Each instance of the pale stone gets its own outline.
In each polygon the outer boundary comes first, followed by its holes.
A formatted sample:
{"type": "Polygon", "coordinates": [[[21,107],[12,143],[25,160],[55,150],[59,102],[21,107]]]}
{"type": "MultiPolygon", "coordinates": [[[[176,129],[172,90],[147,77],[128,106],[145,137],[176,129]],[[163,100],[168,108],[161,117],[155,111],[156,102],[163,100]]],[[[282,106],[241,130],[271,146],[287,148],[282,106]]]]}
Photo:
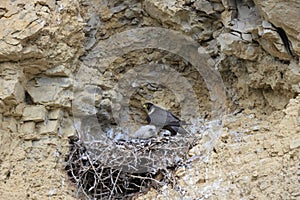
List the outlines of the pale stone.
{"type": "Polygon", "coordinates": [[[129,19],[132,19],[136,17],[134,12],[132,11],[134,10],[128,9],[127,8],[124,14],[125,17],[129,19]]]}
{"type": "Polygon", "coordinates": [[[213,4],[213,10],[220,12],[224,11],[225,8],[224,7],[222,3],[216,2],[214,3],[213,4]]]}
{"type": "Polygon", "coordinates": [[[20,132],[24,133],[25,134],[31,134],[35,132],[35,122],[31,121],[27,122],[26,122],[21,125],[20,132]]]}
{"type": "Polygon", "coordinates": [[[205,0],[197,0],[197,2],[196,0],[194,4],[196,8],[196,9],[204,12],[209,15],[209,14],[213,14],[215,12],[211,3],[212,2],[209,2],[205,0]]]}
{"type": "Polygon", "coordinates": [[[72,86],[73,82],[74,81],[70,78],[64,77],[43,77],[39,78],[36,78],[35,81],[35,86],[58,86],[63,88],[67,88],[72,86]]]}
{"type": "Polygon", "coordinates": [[[252,42],[252,38],[251,34],[242,33],[242,39],[248,41],[248,42],[252,42]]]}
{"type": "Polygon", "coordinates": [[[17,117],[22,116],[24,107],[25,107],[25,104],[23,103],[21,103],[17,105],[11,112],[12,115],[15,116],[19,116],[17,117]]]}
{"type": "MultiPolygon", "coordinates": [[[[14,75],[7,75],[6,77],[7,79],[0,78],[0,99],[7,103],[17,104],[17,103],[21,102],[24,98],[24,89],[22,85],[20,83],[18,79],[19,79],[19,74],[13,70],[8,70],[2,73],[14,73],[14,75]]],[[[1,70],[0,72],[1,74],[1,70]]]]}
{"type": "Polygon", "coordinates": [[[75,136],[76,134],[76,130],[74,126],[74,122],[69,116],[68,118],[64,118],[61,123],[61,126],[58,131],[58,133],[61,137],[62,135],[66,138],[70,138],[68,137],[75,136]]]}
{"type": "Polygon", "coordinates": [[[234,55],[237,57],[248,60],[255,60],[257,57],[259,52],[258,48],[251,44],[247,44],[242,41],[241,37],[238,36],[234,34],[228,33],[224,33],[219,36],[218,41],[221,46],[221,50],[227,55],[234,55]]]}
{"type": "Polygon", "coordinates": [[[256,40],[260,43],[264,50],[271,54],[272,56],[277,57],[284,60],[290,60],[290,56],[286,50],[282,41],[282,40],[279,35],[275,30],[269,29],[265,29],[261,27],[259,33],[257,33],[261,36],[256,40]]]}
{"type": "Polygon", "coordinates": [[[95,115],[97,112],[96,105],[97,101],[98,103],[102,97],[101,93],[101,89],[99,87],[92,85],[86,85],[85,87],[80,90],[74,92],[74,100],[72,103],[72,110],[74,115],[78,116],[95,115]]]}
{"type": "Polygon", "coordinates": [[[49,111],[48,118],[49,120],[56,119],[54,120],[61,119],[63,116],[63,111],[60,109],[57,109],[49,111]]]}
{"type": "Polygon", "coordinates": [[[70,107],[70,101],[73,97],[73,93],[67,88],[70,88],[73,84],[73,80],[69,78],[63,77],[39,77],[41,78],[36,78],[28,83],[27,87],[27,91],[32,98],[35,103],[37,103],[49,105],[63,105],[67,107],[70,107]]]}
{"type": "Polygon", "coordinates": [[[38,103],[50,105],[62,105],[65,107],[69,107],[71,106],[71,102],[69,101],[73,98],[73,94],[72,92],[68,90],[64,90],[62,87],[58,86],[48,85],[50,86],[32,87],[28,87],[28,90],[27,90],[30,95],[35,103],[38,103]]]}
{"type": "Polygon", "coordinates": [[[27,90],[30,95],[35,103],[41,103],[52,102],[57,98],[58,94],[58,93],[62,91],[62,88],[61,88],[57,86],[43,86],[41,87],[28,87],[28,89],[27,90]]]}
{"type": "Polygon", "coordinates": [[[289,97],[284,95],[279,95],[281,94],[277,91],[263,91],[263,95],[269,104],[270,105],[275,108],[279,109],[283,109],[288,103],[290,98],[289,97]]]}
{"type": "Polygon", "coordinates": [[[271,24],[267,21],[263,20],[265,21],[262,21],[262,27],[270,29],[271,29],[275,28],[271,25],[273,24],[271,24]]]}
{"type": "Polygon", "coordinates": [[[71,73],[70,69],[69,69],[62,65],[59,65],[59,66],[46,70],[45,75],[54,76],[67,76],[71,75],[71,73]]]}
{"type": "Polygon", "coordinates": [[[300,147],[300,138],[295,138],[297,139],[293,139],[290,143],[290,149],[295,149],[300,147]]]}
{"type": "Polygon", "coordinates": [[[113,12],[108,8],[110,7],[104,6],[102,7],[101,7],[99,11],[99,16],[100,14],[101,19],[105,21],[110,19],[113,15],[113,12]]]}
{"type": "Polygon", "coordinates": [[[2,123],[3,121],[3,115],[4,114],[0,113],[0,123],[1,121],[0,125],[0,129],[3,129],[2,123]]]}
{"type": "Polygon", "coordinates": [[[300,28],[300,23],[299,16],[300,10],[299,1],[296,0],[292,1],[267,0],[266,0],[254,0],[256,6],[260,12],[260,15],[264,17],[267,21],[269,21],[277,27],[279,27],[283,29],[293,44],[294,53],[300,55],[300,42],[299,38],[300,28]]]}
{"type": "Polygon", "coordinates": [[[57,120],[48,120],[50,121],[42,122],[37,125],[39,130],[39,134],[58,134],[59,121],[57,120]]]}
{"type": "Polygon", "coordinates": [[[37,105],[35,106],[28,106],[24,108],[23,113],[23,121],[36,121],[34,122],[44,121],[46,117],[46,112],[47,112],[46,108],[42,105],[37,105]]]}
{"type": "MultiPolygon", "coordinates": [[[[46,25],[45,20],[37,16],[36,12],[31,12],[27,10],[23,9],[18,9],[16,4],[12,4],[5,8],[5,10],[8,9],[6,14],[4,15],[8,17],[2,17],[0,21],[2,26],[7,28],[0,32],[0,38],[4,39],[4,44],[1,49],[0,54],[0,60],[20,60],[21,56],[28,57],[32,57],[36,56],[35,52],[31,53],[31,48],[26,48],[30,51],[22,54],[23,47],[20,43],[24,40],[38,33],[46,25]],[[9,6],[11,10],[8,10],[9,6]]],[[[26,3],[23,5],[27,5],[26,3]]]]}
{"type": "Polygon", "coordinates": [[[178,26],[187,31],[191,29],[190,25],[187,22],[190,16],[189,15],[190,13],[183,9],[181,9],[183,2],[181,1],[170,0],[166,1],[156,0],[145,0],[143,3],[146,11],[150,16],[159,20],[164,23],[168,24],[172,24],[174,26],[178,26]]]}
{"type": "Polygon", "coordinates": [[[11,117],[4,117],[2,123],[2,127],[7,130],[10,130],[12,132],[17,132],[17,127],[18,123],[15,118],[11,117]]]}

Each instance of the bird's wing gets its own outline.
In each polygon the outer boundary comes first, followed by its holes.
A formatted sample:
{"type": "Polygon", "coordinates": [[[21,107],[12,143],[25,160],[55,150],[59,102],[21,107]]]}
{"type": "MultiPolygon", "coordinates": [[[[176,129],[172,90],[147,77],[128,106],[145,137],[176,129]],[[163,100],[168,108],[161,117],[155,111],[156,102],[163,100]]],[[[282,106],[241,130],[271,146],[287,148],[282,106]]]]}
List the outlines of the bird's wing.
{"type": "Polygon", "coordinates": [[[174,113],[169,112],[171,115],[175,120],[173,121],[176,122],[172,125],[176,125],[174,126],[179,125],[179,126],[186,125],[191,125],[189,124],[185,121],[182,120],[173,114],[174,113]]]}
{"type": "Polygon", "coordinates": [[[171,113],[172,112],[167,111],[167,119],[166,124],[172,126],[179,126],[182,124],[180,123],[181,121],[178,117],[171,113]]]}
{"type": "Polygon", "coordinates": [[[155,109],[149,112],[148,115],[147,119],[148,123],[151,123],[162,128],[162,127],[167,126],[180,126],[184,124],[180,119],[169,111],[156,106],[152,108],[155,109]]]}

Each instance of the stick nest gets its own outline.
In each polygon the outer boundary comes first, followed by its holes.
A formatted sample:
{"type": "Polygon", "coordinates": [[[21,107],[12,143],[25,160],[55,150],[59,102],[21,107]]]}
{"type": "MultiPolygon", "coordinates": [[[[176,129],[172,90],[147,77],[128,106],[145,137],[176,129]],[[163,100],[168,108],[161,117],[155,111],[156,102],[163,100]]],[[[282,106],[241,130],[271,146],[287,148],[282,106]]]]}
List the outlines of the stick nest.
{"type": "Polygon", "coordinates": [[[89,143],[85,143],[77,138],[70,139],[70,152],[67,158],[67,162],[66,169],[72,181],[76,183],[78,190],[78,194],[83,195],[88,199],[94,198],[97,199],[127,199],[139,193],[149,190],[151,187],[158,188],[166,184],[170,184],[174,186],[175,180],[172,171],[184,162],[187,158],[189,149],[195,145],[200,138],[193,135],[189,135],[181,136],[177,135],[172,137],[154,138],[143,140],[115,141],[103,136],[101,140],[94,141],[89,143]]]}

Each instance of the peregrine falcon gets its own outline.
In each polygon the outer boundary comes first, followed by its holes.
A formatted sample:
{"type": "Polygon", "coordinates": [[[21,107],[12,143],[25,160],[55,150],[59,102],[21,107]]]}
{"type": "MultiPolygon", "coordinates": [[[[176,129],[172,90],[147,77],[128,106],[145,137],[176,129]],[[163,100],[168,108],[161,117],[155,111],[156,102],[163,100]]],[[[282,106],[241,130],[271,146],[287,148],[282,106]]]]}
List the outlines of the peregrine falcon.
{"type": "Polygon", "coordinates": [[[170,131],[172,135],[176,135],[177,133],[182,134],[188,134],[188,132],[181,126],[186,124],[185,122],[181,120],[169,111],[163,109],[151,103],[146,103],[142,105],[146,110],[148,115],[147,120],[149,124],[154,125],[159,129],[164,129],[170,131]]]}

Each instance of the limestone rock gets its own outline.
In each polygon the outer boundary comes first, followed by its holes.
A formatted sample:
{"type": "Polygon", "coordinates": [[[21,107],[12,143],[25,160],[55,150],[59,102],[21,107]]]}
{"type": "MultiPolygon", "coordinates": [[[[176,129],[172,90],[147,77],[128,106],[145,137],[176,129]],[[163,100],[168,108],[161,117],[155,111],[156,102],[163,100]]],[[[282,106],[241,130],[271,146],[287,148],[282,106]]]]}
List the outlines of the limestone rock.
{"type": "Polygon", "coordinates": [[[213,5],[209,2],[205,0],[196,0],[194,4],[194,5],[196,9],[204,12],[209,15],[209,14],[213,14],[215,12],[213,8],[213,5]]]}
{"type": "Polygon", "coordinates": [[[236,18],[226,23],[228,16],[226,16],[226,12],[223,13],[223,18],[226,26],[232,30],[236,31],[240,33],[240,37],[250,42],[254,39],[259,42],[263,49],[269,53],[273,56],[279,58],[283,60],[290,60],[291,57],[285,48],[286,44],[283,44],[282,39],[276,30],[276,28],[267,21],[264,21],[261,15],[262,13],[258,11],[257,7],[250,1],[240,2],[236,2],[235,8],[237,12],[236,18]],[[248,33],[252,33],[252,37],[250,34],[248,33]]]}
{"type": "Polygon", "coordinates": [[[300,28],[300,23],[299,19],[300,7],[299,2],[296,0],[291,1],[287,2],[283,2],[278,0],[272,1],[274,0],[254,0],[254,1],[260,12],[262,16],[276,26],[282,28],[287,34],[292,43],[293,48],[295,52],[299,57],[300,53],[300,42],[299,38],[300,28]]]}
{"type": "Polygon", "coordinates": [[[42,103],[54,102],[59,97],[59,93],[63,91],[64,90],[60,87],[58,86],[54,86],[48,85],[50,86],[31,87],[28,87],[27,90],[29,94],[32,98],[35,104],[36,103],[42,103]]]}
{"type": "Polygon", "coordinates": [[[11,113],[14,117],[15,116],[19,117],[22,116],[24,107],[25,107],[25,104],[23,103],[21,103],[19,104],[11,110],[11,113]]]}
{"type": "Polygon", "coordinates": [[[97,109],[96,106],[98,106],[97,102],[99,102],[102,97],[100,94],[102,93],[102,91],[99,87],[92,85],[87,85],[79,90],[75,90],[74,95],[74,99],[72,107],[74,115],[79,116],[95,115],[97,113],[97,109]]]}
{"type": "Polygon", "coordinates": [[[223,12],[225,10],[224,5],[220,2],[212,2],[213,8],[213,10],[219,12],[223,12]]]}
{"type": "Polygon", "coordinates": [[[174,26],[175,27],[182,27],[186,30],[190,30],[191,28],[189,24],[189,12],[185,10],[181,7],[183,3],[182,1],[169,0],[167,1],[162,1],[154,0],[156,1],[151,0],[148,0],[144,1],[144,8],[150,16],[159,20],[163,23],[174,26]]]}
{"type": "Polygon", "coordinates": [[[264,49],[265,50],[273,56],[279,58],[283,60],[289,60],[292,58],[291,57],[285,48],[284,44],[283,44],[282,40],[277,32],[273,29],[269,29],[265,28],[262,26],[263,27],[259,27],[258,36],[256,40],[259,42],[264,49]]]}
{"type": "Polygon", "coordinates": [[[49,111],[48,116],[47,118],[51,120],[61,120],[63,116],[63,111],[60,109],[57,109],[49,111]]]}
{"type": "Polygon", "coordinates": [[[64,136],[64,138],[68,138],[72,136],[76,135],[75,123],[70,116],[66,116],[68,117],[62,119],[60,129],[59,127],[58,134],[60,136],[64,136]]]}
{"type": "MultiPolygon", "coordinates": [[[[37,49],[30,49],[25,50],[20,42],[37,34],[45,25],[45,20],[39,16],[34,12],[29,12],[16,5],[16,3],[7,3],[7,0],[2,7],[8,10],[0,20],[1,24],[7,29],[0,31],[0,38],[4,38],[1,41],[1,47],[0,60],[10,60],[8,59],[16,60],[23,56],[26,57],[31,57],[35,56],[40,55],[40,51],[37,49]],[[6,56],[9,55],[9,57],[6,56]]],[[[27,7],[31,10],[33,8],[27,7]]]]}
{"type": "Polygon", "coordinates": [[[72,86],[72,82],[71,79],[62,77],[52,77],[54,78],[46,77],[41,77],[43,78],[38,78],[33,82],[29,83],[27,87],[27,91],[32,98],[35,103],[51,105],[64,105],[65,107],[69,107],[71,106],[70,101],[73,97],[72,92],[64,88],[68,88],[72,86]]]}
{"type": "Polygon", "coordinates": [[[102,6],[99,12],[100,16],[103,21],[107,21],[108,20],[113,16],[113,12],[109,9],[110,8],[106,6],[102,6]]]}
{"type": "MultiPolygon", "coordinates": [[[[143,34],[138,34],[141,27],[161,27],[178,31],[202,45],[215,63],[214,68],[220,71],[227,92],[228,104],[228,113],[222,119],[223,124],[222,135],[218,138],[214,137],[213,127],[193,122],[192,128],[196,132],[202,125],[206,131],[199,131],[203,136],[198,145],[193,147],[188,153],[190,157],[176,172],[176,187],[163,186],[157,190],[153,188],[138,199],[299,199],[299,148],[300,116],[299,112],[300,92],[300,67],[299,63],[300,47],[299,1],[263,0],[211,0],[189,0],[99,1],[95,0],[87,1],[1,0],[0,12],[0,63],[0,199],[41,199],[54,198],[77,199],[82,197],[74,194],[76,190],[66,177],[62,160],[69,154],[69,144],[68,137],[73,136],[82,131],[91,133],[80,139],[84,141],[96,138],[100,140],[111,132],[118,138],[126,139],[119,127],[110,130],[116,115],[124,115],[124,99],[129,98],[127,119],[132,119],[138,126],[131,128],[136,131],[145,122],[139,104],[145,100],[151,100],[179,112],[195,92],[196,100],[186,108],[186,116],[196,110],[208,120],[211,116],[211,104],[217,97],[211,97],[204,80],[189,62],[163,49],[148,49],[146,42],[142,50],[126,51],[126,47],[107,49],[107,52],[96,51],[89,59],[90,49],[101,43],[126,30],[132,30],[130,34],[143,38],[143,34]],[[287,52],[276,27],[281,28],[286,34],[296,57],[291,57],[287,52]],[[101,63],[94,59],[112,52],[117,52],[115,58],[105,57],[101,63]],[[165,70],[150,68],[148,63],[162,63],[165,70]],[[154,81],[159,79],[165,83],[164,87],[154,81]],[[170,68],[178,73],[170,75],[170,68]],[[164,70],[168,71],[167,76],[162,77],[164,70]],[[82,60],[82,55],[88,55],[86,60],[82,60]],[[188,90],[182,85],[191,85],[188,90]],[[215,145],[208,143],[212,139],[215,145]]],[[[157,136],[144,126],[137,132],[133,132],[135,138],[157,136]]],[[[111,44],[129,44],[139,38],[135,37],[120,38],[111,44]]],[[[164,41],[158,41],[157,47],[164,41]]],[[[166,45],[172,47],[173,43],[166,45]]]]}
{"type": "Polygon", "coordinates": [[[58,132],[58,129],[60,124],[58,120],[47,120],[49,121],[42,122],[38,124],[37,125],[38,129],[38,133],[41,134],[56,134],[57,136],[58,132]]]}
{"type": "Polygon", "coordinates": [[[2,129],[3,127],[5,131],[6,130],[12,132],[17,132],[18,127],[18,123],[15,118],[11,117],[5,117],[4,119],[3,117],[2,125],[2,129]]]}
{"type": "MultiPolygon", "coordinates": [[[[43,1],[35,0],[13,1],[5,0],[0,2],[0,23],[2,27],[0,31],[0,133],[0,154],[2,159],[0,169],[0,199],[42,199],[46,196],[52,198],[64,196],[68,199],[76,199],[73,195],[66,194],[70,184],[66,184],[65,173],[59,170],[65,168],[59,163],[60,155],[65,155],[68,150],[68,140],[60,138],[59,134],[54,134],[56,127],[50,122],[43,132],[47,133],[51,132],[51,138],[47,135],[38,135],[38,123],[44,123],[47,116],[44,105],[48,104],[51,109],[55,106],[61,108],[70,107],[70,100],[72,96],[71,85],[59,82],[54,89],[49,85],[42,85],[41,81],[36,85],[35,80],[45,76],[62,77],[72,76],[72,70],[75,70],[77,64],[84,45],[84,22],[82,16],[85,12],[82,4],[77,1],[62,0],[58,1],[43,1]],[[49,88],[56,91],[65,90],[58,94],[57,99],[53,98],[53,102],[44,102],[36,96],[46,96],[49,88]],[[33,92],[38,102],[30,101],[29,92],[24,90],[35,87],[43,87],[43,89],[33,92]],[[54,184],[48,184],[49,180],[54,184]],[[34,80],[32,85],[30,80],[34,80]],[[42,142],[47,140],[51,142],[42,142]],[[24,97],[26,92],[26,100],[24,97]]],[[[63,128],[74,135],[75,131],[71,131],[73,123],[69,123],[63,128]]],[[[51,118],[61,118],[60,114],[51,113],[51,118]]],[[[60,125],[60,121],[56,124],[60,125]]]]}
{"type": "Polygon", "coordinates": [[[25,134],[31,134],[35,133],[35,122],[33,121],[28,121],[30,122],[26,122],[21,125],[20,132],[21,132],[25,134]]]}
{"type": "Polygon", "coordinates": [[[3,101],[8,103],[8,104],[12,103],[15,104],[22,101],[24,98],[24,89],[22,85],[16,80],[4,81],[6,80],[1,79],[0,82],[0,97],[3,101]]]}
{"type": "Polygon", "coordinates": [[[290,147],[291,149],[295,149],[300,147],[300,138],[297,138],[293,140],[290,142],[290,147]]]}
{"type": "Polygon", "coordinates": [[[288,65],[288,69],[289,69],[286,75],[288,82],[292,84],[292,88],[295,92],[300,93],[300,71],[299,64],[295,63],[297,62],[292,62],[288,65]]]}
{"type": "MultiPolygon", "coordinates": [[[[25,59],[36,58],[35,63],[39,63],[37,68],[47,67],[41,65],[37,60],[44,60],[41,58],[52,57],[56,57],[56,60],[66,60],[75,55],[77,53],[71,47],[65,44],[62,41],[65,36],[69,42],[74,44],[81,40],[83,35],[79,31],[82,27],[82,20],[79,13],[76,11],[76,17],[63,17],[67,9],[68,13],[72,15],[70,11],[73,10],[65,7],[66,3],[60,2],[55,4],[50,1],[40,3],[39,1],[27,1],[27,0],[22,3],[15,1],[12,2],[4,1],[1,7],[5,12],[1,18],[0,23],[7,28],[0,31],[0,44],[1,48],[0,57],[0,61],[18,61],[21,59],[25,59]],[[55,32],[60,36],[55,41],[51,41],[52,37],[48,36],[55,32]],[[64,29],[68,29],[68,31],[64,31],[64,29]],[[27,42],[28,40],[35,42],[27,42]],[[62,24],[62,27],[57,26],[62,24]],[[68,32],[67,37],[65,34],[68,32]],[[76,41],[70,42],[75,39],[76,41]],[[57,32],[58,29],[60,33],[57,32]]],[[[33,60],[31,60],[31,65],[33,60]]]]}
{"type": "Polygon", "coordinates": [[[63,77],[64,76],[66,77],[71,75],[71,70],[67,68],[67,67],[63,65],[58,65],[60,66],[57,66],[53,68],[47,69],[45,73],[45,75],[52,76],[57,76],[55,77],[59,76],[63,77]]]}
{"type": "Polygon", "coordinates": [[[46,118],[46,112],[47,112],[46,108],[42,105],[37,105],[35,106],[28,106],[24,108],[23,113],[23,121],[33,121],[37,122],[44,121],[46,118]]]}
{"type": "Polygon", "coordinates": [[[278,109],[283,109],[288,103],[290,99],[289,97],[284,95],[280,95],[280,94],[281,93],[277,92],[264,91],[263,94],[266,99],[270,105],[278,109]]]}
{"type": "Polygon", "coordinates": [[[233,55],[239,58],[245,59],[248,60],[252,60],[252,61],[257,59],[259,51],[259,48],[256,46],[255,45],[246,43],[242,41],[241,37],[235,35],[230,33],[224,33],[219,36],[218,41],[221,46],[221,50],[227,55],[233,55]]]}
{"type": "MultiPolygon", "coordinates": [[[[22,71],[18,69],[17,68],[17,67],[11,64],[1,64],[0,67],[0,73],[1,77],[0,82],[0,102],[2,101],[5,106],[6,107],[2,109],[6,109],[12,106],[16,105],[24,100],[24,88],[22,84],[22,82],[24,79],[24,75],[22,71]]],[[[2,105],[0,103],[0,111],[1,109],[2,105]]]]}

